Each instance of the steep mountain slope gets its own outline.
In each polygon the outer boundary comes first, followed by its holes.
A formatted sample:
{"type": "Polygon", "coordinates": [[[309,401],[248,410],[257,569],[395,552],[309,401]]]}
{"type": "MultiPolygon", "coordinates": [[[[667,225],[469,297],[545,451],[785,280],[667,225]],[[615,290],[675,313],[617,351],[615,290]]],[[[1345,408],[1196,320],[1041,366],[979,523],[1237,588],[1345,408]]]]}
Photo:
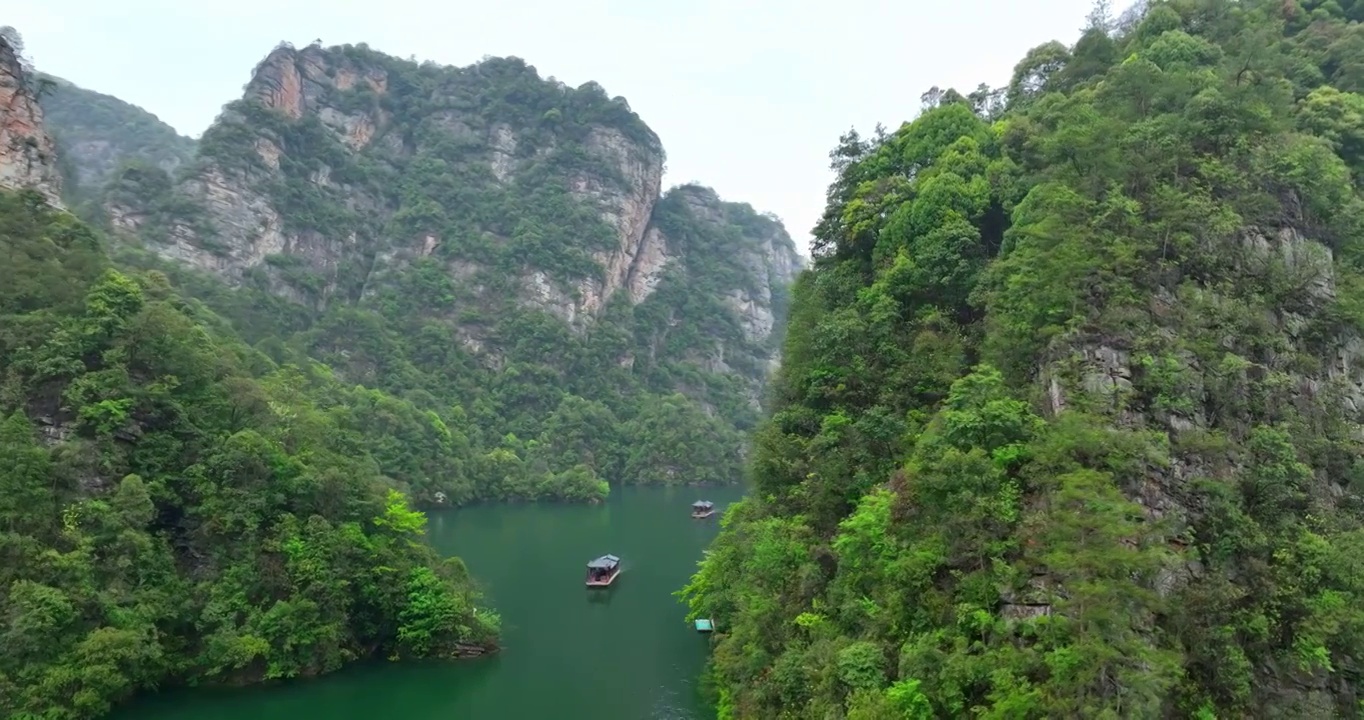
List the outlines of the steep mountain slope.
{"type": "MultiPolygon", "coordinates": [[[[316,363],[280,367],[236,338],[221,317],[175,293],[161,273],[129,273],[110,266],[98,235],[35,189],[49,189],[56,159],[45,153],[15,179],[25,190],[0,189],[0,440],[0,694],[0,717],[91,719],[135,692],[187,681],[240,683],[321,673],[375,653],[404,657],[480,655],[496,642],[497,615],[477,608],[479,598],[459,559],[441,559],[422,541],[425,519],[381,476],[379,460],[407,426],[442,428],[401,400],[337,381],[316,363]],[[380,406],[388,425],[368,419],[380,406]]],[[[25,128],[37,148],[50,148],[32,101],[0,103],[0,128],[25,128]]],[[[8,44],[0,36],[0,76],[28,83],[8,44]]],[[[446,439],[417,450],[418,457],[447,457],[452,452],[446,439]]]]}
{"type": "Polygon", "coordinates": [[[195,143],[192,139],[182,136],[151,113],[112,96],[85,89],[60,78],[39,73],[35,78],[45,86],[38,99],[44,113],[45,126],[54,139],[64,176],[67,196],[88,194],[99,190],[119,166],[130,162],[147,163],[171,172],[188,162],[194,153],[195,143]]]}
{"type": "Polygon", "coordinates": [[[816,267],[797,281],[774,414],[760,429],[752,466],[757,493],[728,512],[723,533],[685,591],[695,615],[714,617],[722,630],[712,658],[723,718],[1347,717],[1357,715],[1361,697],[1358,649],[1364,641],[1364,486],[1360,483],[1364,363],[1364,199],[1364,87],[1360,2],[1172,0],[1139,7],[1114,29],[1097,21],[1072,48],[1053,42],[1030,51],[1001,91],[928,93],[926,112],[891,135],[864,140],[850,134],[833,154],[838,175],[817,233],[816,267]]]}
{"type": "Polygon", "coordinates": [[[392,473],[425,500],[458,502],[505,497],[596,497],[605,489],[602,482],[737,481],[743,432],[756,421],[761,390],[776,359],[789,282],[802,262],[780,223],[698,187],[681,187],[659,197],[664,154],[658,139],[625,103],[590,82],[576,90],[540,76],[519,59],[491,59],[463,69],[401,61],[362,47],[279,47],[256,68],[243,99],[230,104],[202,138],[196,159],[175,178],[148,166],[127,168],[107,187],[102,206],[111,228],[144,251],[124,259],[158,265],[235,321],[242,332],[280,359],[299,351],[328,362],[348,379],[401,394],[471,440],[470,463],[458,473],[392,473]]]}

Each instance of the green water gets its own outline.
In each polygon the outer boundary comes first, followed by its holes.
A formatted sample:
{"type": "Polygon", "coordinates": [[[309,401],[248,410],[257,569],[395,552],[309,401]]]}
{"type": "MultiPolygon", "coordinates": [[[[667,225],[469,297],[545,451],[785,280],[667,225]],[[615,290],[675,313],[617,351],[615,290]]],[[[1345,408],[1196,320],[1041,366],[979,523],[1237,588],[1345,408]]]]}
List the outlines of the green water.
{"type": "Polygon", "coordinates": [[[689,518],[690,502],[709,498],[722,510],[742,495],[740,488],[615,488],[608,502],[596,507],[551,504],[486,506],[430,514],[429,530],[432,543],[443,552],[461,555],[503,617],[504,650],[491,658],[451,663],[416,664],[376,662],[362,664],[319,679],[236,690],[180,690],[136,701],[111,717],[120,720],[577,720],[713,719],[694,688],[706,654],[707,639],[683,621],[685,609],[672,594],[686,582],[718,528],[718,514],[701,522],[689,518]],[[622,557],[623,572],[610,590],[587,590],[583,584],[586,561],[608,552],[622,557]]]}

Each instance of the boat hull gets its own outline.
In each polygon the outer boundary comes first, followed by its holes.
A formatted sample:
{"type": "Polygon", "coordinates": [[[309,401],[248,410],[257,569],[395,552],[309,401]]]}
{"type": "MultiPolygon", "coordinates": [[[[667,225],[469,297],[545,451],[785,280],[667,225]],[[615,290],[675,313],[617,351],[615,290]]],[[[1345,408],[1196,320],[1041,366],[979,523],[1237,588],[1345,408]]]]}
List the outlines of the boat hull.
{"type": "Polygon", "coordinates": [[[704,519],[714,515],[715,511],[711,510],[701,513],[693,513],[692,516],[693,519],[704,519]]]}
{"type": "Polygon", "coordinates": [[[598,580],[590,579],[586,580],[586,587],[591,588],[602,588],[609,587],[621,573],[619,569],[602,579],[598,580]]]}

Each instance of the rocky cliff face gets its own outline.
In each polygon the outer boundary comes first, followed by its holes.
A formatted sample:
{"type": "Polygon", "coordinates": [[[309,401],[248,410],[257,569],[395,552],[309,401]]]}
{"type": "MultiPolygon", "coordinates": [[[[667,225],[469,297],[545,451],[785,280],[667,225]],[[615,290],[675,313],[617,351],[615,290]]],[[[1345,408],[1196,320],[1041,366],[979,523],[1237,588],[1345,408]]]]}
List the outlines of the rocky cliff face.
{"type": "MultiPolygon", "coordinates": [[[[660,247],[690,248],[691,252],[723,264],[728,276],[721,291],[725,306],[739,319],[744,336],[750,343],[768,343],[785,311],[788,288],[804,265],[790,237],[779,221],[759,214],[746,204],[724,202],[712,189],[689,184],[670,191],[668,198],[690,222],[676,226],[660,215],[655,217],[649,232],[657,232],[660,247]],[[715,237],[706,242],[698,242],[694,234],[708,232],[715,237]]],[[[647,281],[637,289],[632,285],[631,298],[637,302],[648,294],[651,284],[647,281]]],[[[692,271],[700,276],[708,273],[704,267],[692,271]]]]}
{"type": "Polygon", "coordinates": [[[60,204],[61,180],[57,168],[54,144],[44,127],[42,110],[36,99],[33,86],[22,70],[16,52],[4,39],[0,37],[0,187],[35,189],[55,204],[60,204]]]}
{"type": "MultiPolygon", "coordinates": [[[[482,308],[486,317],[504,302],[549,313],[581,332],[617,298],[636,306],[649,298],[672,269],[703,280],[707,263],[723,265],[724,287],[713,287],[743,330],[742,342],[769,350],[785,290],[801,262],[781,224],[727,208],[711,190],[681,190],[690,220],[670,229],[658,220],[664,152],[657,138],[619,98],[611,99],[593,82],[576,89],[542,78],[518,59],[494,59],[463,69],[406,63],[359,47],[295,49],[281,45],[256,67],[243,99],[231,104],[202,139],[200,156],[167,196],[140,192],[110,193],[104,209],[116,230],[156,239],[147,246],[164,257],[214,273],[235,284],[262,284],[278,295],[320,313],[336,303],[378,303],[415,264],[436,263],[455,284],[463,305],[482,308]],[[743,243],[694,249],[723,256],[682,262],[691,222],[702,232],[733,232],[743,243]]],[[[463,322],[459,335],[468,348],[486,351],[487,322],[463,322]]],[[[762,376],[776,353],[764,352],[762,376]]]]}
{"type": "MultiPolygon", "coordinates": [[[[1364,347],[1357,324],[1341,320],[1342,295],[1337,274],[1354,282],[1352,270],[1339,265],[1331,248],[1293,225],[1270,228],[1248,226],[1224,238],[1213,248],[1224,276],[1235,276],[1243,287],[1278,289],[1256,296],[1221,282],[1189,282],[1160,288],[1148,302],[1154,327],[1145,334],[1090,328],[1057,339],[1038,373],[1047,417],[1053,421],[1075,410],[1103,415],[1121,432],[1147,433],[1168,443],[1168,457],[1146,462],[1126,491],[1150,526],[1163,528],[1174,551],[1148,582],[1159,598],[1190,615],[1216,607],[1204,595],[1208,586],[1226,582],[1227,566],[1256,561],[1222,556],[1208,538],[1247,532],[1304,506],[1336,521],[1357,507],[1355,472],[1364,422],[1364,347]],[[1233,487],[1253,499],[1245,527],[1221,528],[1222,501],[1208,486],[1233,487]],[[1275,488],[1277,505],[1262,500],[1275,488]]],[[[1326,668],[1301,666],[1279,660],[1255,668],[1263,717],[1329,717],[1348,694],[1326,668]]],[[[1034,582],[1028,592],[1005,595],[1004,613],[1050,614],[1062,602],[1060,593],[1034,582]]]]}

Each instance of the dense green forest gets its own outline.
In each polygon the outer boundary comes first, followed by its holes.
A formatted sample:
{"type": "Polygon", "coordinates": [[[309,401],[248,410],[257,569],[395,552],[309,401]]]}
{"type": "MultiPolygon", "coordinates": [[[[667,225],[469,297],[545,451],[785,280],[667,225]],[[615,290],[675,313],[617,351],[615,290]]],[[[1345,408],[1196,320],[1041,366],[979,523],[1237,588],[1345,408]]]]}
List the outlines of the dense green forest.
{"type": "Polygon", "coordinates": [[[423,540],[425,519],[385,477],[383,468],[399,447],[406,462],[438,465],[457,455],[464,440],[438,419],[382,392],[339,382],[327,367],[306,360],[281,365],[245,344],[204,304],[176,293],[164,274],[116,269],[105,256],[98,234],[66,212],[50,209],[36,192],[0,192],[0,450],[0,695],[0,714],[7,718],[57,720],[94,717],[137,690],[179,682],[244,682],[322,673],[373,653],[394,657],[452,656],[477,652],[495,642],[499,621],[480,601],[459,559],[440,559],[423,540]]]}
{"type": "Polygon", "coordinates": [[[201,140],[195,160],[176,173],[131,158],[106,185],[94,222],[105,222],[110,208],[141,222],[114,250],[119,263],[162,271],[177,289],[208,304],[259,350],[281,364],[319,359],[346,380],[390,393],[355,417],[356,426],[392,426],[396,443],[376,456],[383,470],[420,504],[519,499],[598,500],[616,483],[733,483],[741,479],[745,436],[758,420],[757,397],[778,349],[787,305],[787,281],[752,266],[770,244],[795,259],[794,246],[779,222],[697,186],[676,187],[644,208],[643,222],[667,237],[668,262],[653,292],[637,303],[620,290],[591,320],[567,319],[527,299],[526,277],[541,271],[552,288],[550,305],[570,306],[605,276],[600,257],[623,242],[600,206],[649,191],[633,173],[661,172],[663,154],[658,139],[621,98],[609,98],[595,82],[569,89],[515,58],[492,58],[465,69],[401,61],[361,46],[278,50],[263,62],[244,99],[232,102],[201,140]],[[293,247],[225,279],[157,254],[178,234],[228,264],[245,243],[192,192],[210,174],[227,194],[260,199],[277,213],[293,247]],[[298,118],[271,105],[272,77],[292,72],[293,63],[329,68],[333,79],[318,80],[298,118]],[[749,336],[725,295],[769,288],[776,329],[764,337],[749,336]],[[515,137],[504,177],[495,175],[487,136],[515,137]],[[322,120],[344,114],[346,126],[374,128],[363,147],[322,120]],[[427,416],[449,428],[457,441],[445,448],[427,416]],[[596,204],[567,191],[583,182],[596,189],[596,204]],[[334,78],[347,74],[377,80],[339,88],[334,78]],[[260,154],[262,146],[278,148],[278,157],[260,154]]]}
{"type": "Polygon", "coordinates": [[[722,533],[682,595],[720,627],[709,674],[724,718],[1346,717],[1360,713],[1364,603],[1364,480],[1360,428],[1364,269],[1364,3],[1351,0],[1161,0],[1111,21],[1101,4],[1076,44],[1045,43],[1026,54],[1007,88],[929,92],[921,115],[890,134],[846,135],[832,154],[837,175],[816,233],[815,267],[797,280],[773,414],[758,431],[752,466],[753,495],[727,512],[722,533]]]}

